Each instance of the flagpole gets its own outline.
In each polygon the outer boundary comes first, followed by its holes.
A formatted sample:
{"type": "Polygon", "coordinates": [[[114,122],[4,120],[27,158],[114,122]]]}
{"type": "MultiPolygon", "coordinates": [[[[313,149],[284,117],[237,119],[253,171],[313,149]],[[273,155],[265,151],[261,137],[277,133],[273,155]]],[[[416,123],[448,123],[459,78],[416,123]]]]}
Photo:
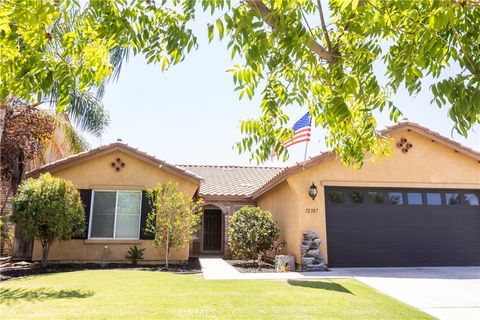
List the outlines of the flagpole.
{"type": "Polygon", "coordinates": [[[302,167],[303,171],[305,168],[306,159],[307,155],[307,152],[309,141],[307,141],[306,144],[304,156],[304,159],[302,167]]]}

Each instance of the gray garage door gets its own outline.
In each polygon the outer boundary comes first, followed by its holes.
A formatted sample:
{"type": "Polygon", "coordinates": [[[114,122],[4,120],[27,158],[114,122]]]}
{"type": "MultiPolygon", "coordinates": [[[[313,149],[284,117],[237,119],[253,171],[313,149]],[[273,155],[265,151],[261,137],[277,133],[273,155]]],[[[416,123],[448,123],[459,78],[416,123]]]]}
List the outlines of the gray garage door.
{"type": "Polygon", "coordinates": [[[378,266],[443,266],[480,265],[480,211],[478,190],[448,190],[400,189],[339,188],[326,188],[326,217],[329,266],[355,267],[378,266]]]}

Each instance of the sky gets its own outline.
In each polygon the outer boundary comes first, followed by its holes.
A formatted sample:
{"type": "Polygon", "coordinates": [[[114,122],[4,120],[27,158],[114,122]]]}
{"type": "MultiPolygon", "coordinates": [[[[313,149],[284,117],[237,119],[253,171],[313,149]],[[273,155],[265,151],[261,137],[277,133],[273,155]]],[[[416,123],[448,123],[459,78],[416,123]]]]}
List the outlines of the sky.
{"type": "MultiPolygon", "coordinates": [[[[216,40],[209,44],[207,38],[207,24],[215,19],[198,13],[198,18],[191,26],[198,37],[199,49],[187,55],[184,61],[163,73],[159,65],[148,65],[141,56],[133,57],[123,68],[119,80],[107,86],[103,102],[110,115],[111,123],[101,138],[87,137],[92,148],[113,142],[118,139],[170,163],[180,164],[239,165],[256,165],[249,161],[249,153],[239,154],[234,145],[241,138],[239,125],[240,121],[260,115],[259,96],[250,101],[247,97],[239,101],[231,75],[225,71],[233,66],[225,41],[216,40]]],[[[467,139],[452,131],[453,123],[447,116],[447,108],[442,109],[430,104],[432,96],[428,89],[433,80],[427,78],[423,83],[423,91],[414,97],[410,97],[404,89],[392,98],[408,120],[418,123],[457,141],[468,147],[480,150],[480,128],[476,125],[467,139]]],[[[324,143],[325,131],[321,128],[312,128],[312,139],[308,146],[307,155],[313,156],[327,150],[324,143]]],[[[305,144],[299,144],[289,148],[290,157],[285,164],[279,161],[268,161],[262,165],[271,166],[283,166],[304,160],[305,144]]],[[[287,109],[292,125],[307,111],[304,107],[296,106],[287,109]]],[[[379,130],[391,124],[387,113],[377,115],[379,130]]],[[[377,66],[377,73],[382,77],[383,73],[382,66],[377,66]]]]}

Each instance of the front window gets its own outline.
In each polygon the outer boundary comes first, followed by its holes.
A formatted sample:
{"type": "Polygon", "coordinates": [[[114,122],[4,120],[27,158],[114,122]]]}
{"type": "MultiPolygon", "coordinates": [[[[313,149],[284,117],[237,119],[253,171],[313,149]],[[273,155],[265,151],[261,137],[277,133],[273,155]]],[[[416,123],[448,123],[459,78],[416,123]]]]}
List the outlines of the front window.
{"type": "Polygon", "coordinates": [[[139,229],[141,206],[141,191],[94,191],[91,215],[90,230],[89,238],[135,239],[139,239],[139,229]]]}

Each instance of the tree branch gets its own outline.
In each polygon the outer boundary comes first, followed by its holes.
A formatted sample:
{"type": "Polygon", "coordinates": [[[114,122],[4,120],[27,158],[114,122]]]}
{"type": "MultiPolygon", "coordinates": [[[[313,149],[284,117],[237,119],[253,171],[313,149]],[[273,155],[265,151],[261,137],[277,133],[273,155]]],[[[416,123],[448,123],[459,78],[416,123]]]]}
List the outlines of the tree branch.
{"type": "Polygon", "coordinates": [[[333,51],[332,50],[332,47],[330,39],[327,28],[326,26],[321,3],[321,0],[317,0],[317,4],[319,11],[321,25],[323,32],[327,45],[329,52],[333,51]]]}
{"type": "MultiPolygon", "coordinates": [[[[254,11],[258,13],[263,20],[273,29],[279,29],[276,23],[272,17],[272,11],[260,0],[244,0],[254,11]]],[[[328,62],[334,62],[333,55],[311,37],[310,46],[310,50],[322,59],[328,62]]],[[[280,29],[276,31],[281,31],[280,29]]]]}
{"type": "Polygon", "coordinates": [[[461,36],[458,33],[451,18],[449,18],[449,22],[454,35],[460,47],[466,61],[466,66],[467,68],[473,75],[480,76],[480,72],[477,72],[475,64],[471,59],[461,40],[461,36]]]}

